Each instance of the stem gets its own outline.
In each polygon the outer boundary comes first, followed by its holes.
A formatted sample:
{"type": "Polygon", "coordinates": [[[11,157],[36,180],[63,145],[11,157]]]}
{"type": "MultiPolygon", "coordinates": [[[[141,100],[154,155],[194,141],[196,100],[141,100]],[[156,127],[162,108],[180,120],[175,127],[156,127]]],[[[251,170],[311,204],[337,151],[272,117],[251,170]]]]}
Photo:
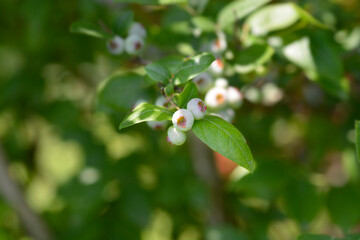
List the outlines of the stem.
{"type": "Polygon", "coordinates": [[[214,161],[213,152],[200,140],[192,133],[189,134],[190,152],[191,154],[195,172],[200,179],[204,181],[210,191],[210,206],[207,213],[207,220],[210,225],[214,226],[221,225],[225,223],[225,216],[223,195],[223,191],[221,182],[217,171],[215,165],[214,161]]]}
{"type": "Polygon", "coordinates": [[[7,159],[1,146],[0,147],[0,192],[9,203],[15,210],[21,219],[22,223],[28,232],[30,236],[37,240],[51,240],[51,235],[45,224],[42,220],[37,214],[32,211],[26,202],[23,194],[20,189],[17,185],[15,181],[11,178],[7,170],[7,159]]]}

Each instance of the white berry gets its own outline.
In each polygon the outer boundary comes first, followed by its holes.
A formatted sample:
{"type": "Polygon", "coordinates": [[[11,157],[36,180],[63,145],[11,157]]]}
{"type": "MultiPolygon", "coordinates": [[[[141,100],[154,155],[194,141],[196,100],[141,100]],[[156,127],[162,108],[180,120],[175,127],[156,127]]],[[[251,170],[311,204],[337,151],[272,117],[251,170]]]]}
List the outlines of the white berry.
{"type": "Polygon", "coordinates": [[[218,59],[216,59],[210,66],[210,68],[211,72],[217,75],[221,74],[223,72],[224,68],[224,64],[222,60],[218,59]]]}
{"type": "Polygon", "coordinates": [[[211,51],[216,54],[219,53],[221,53],[225,51],[227,47],[226,37],[224,33],[220,32],[217,34],[217,38],[212,42],[211,47],[211,51]]]}
{"type": "Polygon", "coordinates": [[[124,49],[124,44],[125,46],[124,40],[119,36],[114,36],[111,40],[107,41],[107,43],[106,44],[109,52],[114,55],[118,55],[122,53],[123,53],[124,49]]]}
{"type": "Polygon", "coordinates": [[[215,87],[215,88],[210,89],[207,93],[205,97],[205,102],[208,107],[214,109],[220,109],[225,107],[227,103],[227,93],[226,89],[222,88],[215,87]]]}
{"type": "Polygon", "coordinates": [[[167,103],[166,98],[162,96],[160,96],[156,99],[155,104],[157,106],[166,107],[167,103]]]}
{"type": "Polygon", "coordinates": [[[176,128],[172,126],[170,127],[169,127],[167,132],[168,136],[167,137],[167,141],[171,144],[177,145],[181,145],[186,141],[186,137],[185,133],[176,129],[176,128]]]}
{"type": "Polygon", "coordinates": [[[207,73],[204,72],[200,74],[192,80],[196,85],[200,93],[204,93],[211,87],[212,83],[212,77],[207,73]]]}
{"type": "Polygon", "coordinates": [[[190,100],[187,105],[187,109],[191,112],[196,120],[202,119],[205,115],[207,110],[207,108],[205,104],[201,99],[197,98],[194,98],[190,100]]]}
{"type": "Polygon", "coordinates": [[[166,120],[162,121],[148,121],[146,122],[149,127],[155,130],[164,130],[168,125],[168,121],[166,120]]]}
{"type": "Polygon", "coordinates": [[[172,121],[175,128],[181,131],[187,131],[191,129],[194,121],[194,118],[192,114],[189,110],[184,109],[180,109],[175,112],[172,117],[172,121]]]}
{"type": "Polygon", "coordinates": [[[242,94],[237,88],[233,87],[229,87],[227,90],[227,100],[229,104],[231,107],[236,108],[240,107],[243,101],[243,96],[242,94]]]}
{"type": "Polygon", "coordinates": [[[228,87],[228,81],[224,78],[220,78],[216,79],[215,83],[215,87],[224,88],[228,87]]]}
{"type": "Polygon", "coordinates": [[[142,38],[144,38],[146,35],[146,31],[143,25],[137,22],[134,22],[131,26],[128,33],[130,35],[136,35],[142,38]]]}
{"type": "Polygon", "coordinates": [[[125,49],[128,54],[132,55],[136,55],[140,53],[144,46],[144,42],[143,38],[142,38],[137,35],[131,35],[127,37],[125,41],[125,49]]]}
{"type": "Polygon", "coordinates": [[[229,108],[224,110],[223,110],[217,113],[220,117],[224,119],[224,120],[230,122],[231,124],[235,116],[235,111],[233,109],[229,108]]]}

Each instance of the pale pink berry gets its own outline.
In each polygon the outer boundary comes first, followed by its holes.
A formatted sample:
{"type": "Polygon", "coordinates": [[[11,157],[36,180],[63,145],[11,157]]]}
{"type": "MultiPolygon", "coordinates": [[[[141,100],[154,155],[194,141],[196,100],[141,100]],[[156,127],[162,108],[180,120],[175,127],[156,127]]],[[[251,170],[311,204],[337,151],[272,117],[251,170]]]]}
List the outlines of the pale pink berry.
{"type": "Polygon", "coordinates": [[[238,89],[234,87],[229,87],[227,90],[227,99],[228,103],[231,107],[236,108],[240,107],[243,101],[243,96],[239,89],[238,89]]]}
{"type": "Polygon", "coordinates": [[[142,50],[144,46],[144,42],[143,38],[140,37],[136,35],[131,35],[127,37],[125,41],[125,49],[127,53],[131,55],[135,55],[139,54],[142,50]]]}
{"type": "Polygon", "coordinates": [[[176,128],[172,126],[168,128],[167,134],[167,140],[172,146],[172,144],[177,145],[182,145],[186,140],[186,136],[184,132],[176,129],[176,128]]]}
{"type": "Polygon", "coordinates": [[[124,44],[125,46],[124,40],[119,36],[114,36],[111,40],[107,41],[107,43],[106,44],[109,52],[114,55],[118,55],[122,53],[123,53],[124,49],[124,44]]]}
{"type": "Polygon", "coordinates": [[[172,122],[175,128],[181,131],[187,131],[191,129],[194,121],[194,118],[192,114],[189,110],[184,109],[180,109],[175,112],[172,117],[172,122]]]}
{"type": "Polygon", "coordinates": [[[191,112],[196,120],[200,120],[201,119],[205,116],[207,109],[206,105],[205,104],[201,99],[197,98],[194,98],[190,100],[187,105],[187,109],[191,112]]]}

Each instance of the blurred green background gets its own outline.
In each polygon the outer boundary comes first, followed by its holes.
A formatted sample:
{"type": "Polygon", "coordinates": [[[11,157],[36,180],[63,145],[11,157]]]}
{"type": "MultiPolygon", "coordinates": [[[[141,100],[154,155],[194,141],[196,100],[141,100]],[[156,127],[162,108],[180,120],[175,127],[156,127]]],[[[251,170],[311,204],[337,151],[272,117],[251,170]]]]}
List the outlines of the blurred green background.
{"type": "MultiPolygon", "coordinates": [[[[317,19],[335,29],[325,33],[315,28],[306,31],[320,36],[319,48],[329,41],[334,47],[335,56],[324,54],[321,61],[326,63],[328,58],[336,57],[349,88],[348,98],[336,98],[305,77],[302,70],[275,54],[265,75],[254,73],[232,78],[232,83],[240,87],[249,83],[249,79],[260,79],[272,76],[275,70],[278,85],[283,89],[284,97],[278,104],[269,106],[260,102],[247,101],[237,113],[235,125],[247,139],[257,164],[255,174],[248,174],[239,167],[222,179],[226,222],[218,227],[206,223],[207,213],[212,196],[206,184],[195,174],[187,145],[177,148],[170,148],[165,141],[165,132],[154,132],[144,124],[119,132],[118,125],[126,112],[115,112],[97,104],[96,89],[100,82],[116,71],[132,68],[132,62],[109,55],[103,41],[69,33],[71,22],[81,19],[96,23],[100,20],[108,23],[124,10],[132,10],[136,20],[144,24],[148,31],[148,44],[159,47],[149,47],[147,58],[154,61],[164,55],[178,53],[187,54],[189,43],[197,45],[186,24],[190,15],[184,6],[151,7],[134,4],[114,3],[110,0],[49,1],[41,0],[1,0],[0,7],[0,143],[8,165],[8,172],[18,184],[28,204],[44,221],[55,239],[82,239],[171,240],[294,239],[301,234],[308,233],[324,234],[339,237],[360,232],[360,169],[355,150],[354,120],[360,118],[360,2],[356,0],[293,0],[317,19]]],[[[13,205],[2,196],[0,200],[0,240],[31,239],[13,205]]],[[[208,2],[203,14],[215,20],[218,10],[228,2],[218,0],[208,2]]],[[[324,71],[333,74],[334,65],[325,65],[324,71]]]]}

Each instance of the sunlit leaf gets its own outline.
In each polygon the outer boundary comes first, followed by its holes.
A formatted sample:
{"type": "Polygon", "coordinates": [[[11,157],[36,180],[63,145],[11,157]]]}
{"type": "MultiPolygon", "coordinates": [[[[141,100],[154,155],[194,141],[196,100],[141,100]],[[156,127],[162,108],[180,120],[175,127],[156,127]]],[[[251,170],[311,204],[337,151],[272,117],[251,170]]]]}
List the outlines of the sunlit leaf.
{"type": "Polygon", "coordinates": [[[196,136],[206,144],[213,150],[219,153],[229,159],[233,161],[237,164],[253,172],[255,168],[255,162],[252,155],[249,147],[247,144],[245,139],[238,129],[228,122],[217,116],[208,115],[202,119],[195,122],[192,129],[196,136]]]}
{"type": "Polygon", "coordinates": [[[126,3],[134,3],[148,5],[160,5],[175,4],[179,4],[186,3],[189,1],[187,0],[115,0],[115,2],[126,3]]]}
{"type": "Polygon", "coordinates": [[[136,107],[133,111],[124,118],[119,127],[119,129],[122,129],[133,125],[139,123],[147,121],[160,121],[169,120],[169,122],[172,118],[173,112],[163,107],[157,106],[147,103],[141,103],[140,105],[136,107]]]}
{"type": "Polygon", "coordinates": [[[93,37],[107,39],[112,37],[114,35],[112,34],[107,32],[100,27],[93,24],[82,21],[78,21],[73,23],[70,28],[70,32],[75,33],[77,33],[87,35],[93,37]]]}
{"type": "Polygon", "coordinates": [[[186,108],[187,103],[192,99],[195,98],[197,98],[199,94],[196,85],[192,82],[188,82],[181,94],[175,96],[174,99],[176,105],[180,108],[186,108]]]}

